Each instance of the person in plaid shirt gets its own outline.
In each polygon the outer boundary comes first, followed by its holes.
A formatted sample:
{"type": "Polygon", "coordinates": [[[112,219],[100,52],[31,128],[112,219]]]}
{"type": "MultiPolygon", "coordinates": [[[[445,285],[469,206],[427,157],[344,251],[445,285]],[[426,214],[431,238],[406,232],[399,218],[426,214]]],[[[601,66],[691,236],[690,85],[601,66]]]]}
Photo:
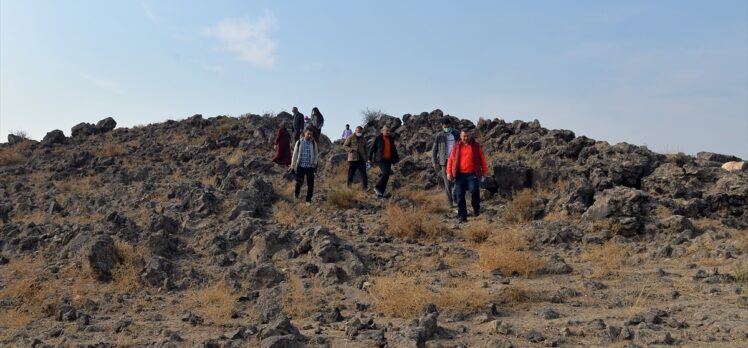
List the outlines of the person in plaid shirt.
{"type": "Polygon", "coordinates": [[[306,179],[307,187],[306,198],[305,200],[307,205],[311,204],[313,193],[316,168],[318,163],[318,154],[317,143],[314,141],[312,129],[305,130],[302,138],[295,143],[292,157],[291,170],[295,171],[296,181],[294,194],[296,199],[299,199],[301,187],[306,179]]]}

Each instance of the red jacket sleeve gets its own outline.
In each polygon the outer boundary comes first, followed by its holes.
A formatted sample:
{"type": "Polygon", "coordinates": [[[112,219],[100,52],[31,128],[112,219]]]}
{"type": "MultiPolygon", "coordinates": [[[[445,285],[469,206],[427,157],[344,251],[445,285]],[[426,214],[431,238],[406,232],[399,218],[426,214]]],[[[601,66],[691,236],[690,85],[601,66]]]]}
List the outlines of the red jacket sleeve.
{"type": "Polygon", "coordinates": [[[454,177],[457,175],[453,169],[456,156],[455,153],[456,153],[456,149],[458,145],[459,144],[455,143],[451,150],[449,155],[448,158],[446,170],[447,175],[454,177]]]}
{"type": "Polygon", "coordinates": [[[482,147],[481,148],[479,144],[480,157],[481,159],[482,174],[483,172],[484,176],[488,176],[488,169],[486,161],[482,147]]]}

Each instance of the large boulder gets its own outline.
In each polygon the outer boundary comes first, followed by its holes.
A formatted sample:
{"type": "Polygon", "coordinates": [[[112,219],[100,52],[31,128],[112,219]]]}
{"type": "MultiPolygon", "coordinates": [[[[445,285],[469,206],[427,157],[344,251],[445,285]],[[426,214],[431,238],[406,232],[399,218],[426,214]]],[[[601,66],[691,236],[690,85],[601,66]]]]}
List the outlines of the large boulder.
{"type": "Polygon", "coordinates": [[[100,235],[95,237],[87,252],[87,259],[90,265],[92,273],[97,280],[103,282],[112,280],[112,273],[117,263],[120,263],[120,257],[118,253],[113,239],[107,235],[100,235]]]}
{"type": "Polygon", "coordinates": [[[642,220],[645,213],[644,208],[644,204],[648,202],[649,197],[645,192],[627,187],[619,186],[595,194],[594,202],[582,216],[591,220],[610,219],[617,227],[617,232],[624,236],[632,236],[637,234],[641,231],[642,225],[642,220]]]}
{"type": "Polygon", "coordinates": [[[112,117],[107,117],[107,118],[100,120],[96,125],[97,130],[102,133],[107,132],[112,130],[116,127],[117,123],[112,117]]]}
{"type": "Polygon", "coordinates": [[[45,145],[61,144],[65,142],[65,137],[64,133],[60,130],[56,129],[51,131],[46,134],[42,140],[42,144],[45,145]]]}
{"type": "Polygon", "coordinates": [[[76,137],[90,135],[95,134],[98,132],[98,128],[94,125],[90,123],[86,123],[84,122],[76,125],[71,128],[71,135],[72,137],[76,137]]]}
{"type": "Polygon", "coordinates": [[[721,163],[724,163],[732,161],[741,161],[741,159],[735,156],[731,155],[720,154],[711,152],[698,152],[696,157],[701,160],[705,161],[721,163]]]}
{"type": "Polygon", "coordinates": [[[500,162],[492,164],[494,182],[495,182],[497,191],[502,195],[508,196],[525,188],[530,188],[532,185],[532,170],[519,162],[500,162]]]}

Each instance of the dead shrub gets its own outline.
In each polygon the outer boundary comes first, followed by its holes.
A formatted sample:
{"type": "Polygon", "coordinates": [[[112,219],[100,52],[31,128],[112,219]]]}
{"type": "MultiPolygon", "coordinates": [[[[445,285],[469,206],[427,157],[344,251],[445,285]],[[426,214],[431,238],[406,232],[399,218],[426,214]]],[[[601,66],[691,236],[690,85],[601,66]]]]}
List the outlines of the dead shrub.
{"type": "Polygon", "coordinates": [[[100,157],[117,157],[122,155],[126,153],[125,147],[121,144],[107,143],[98,151],[97,155],[100,157]]]}
{"type": "Polygon", "coordinates": [[[310,316],[314,312],[319,311],[324,304],[325,300],[330,298],[332,290],[321,285],[318,280],[311,280],[307,286],[301,278],[295,276],[288,279],[288,290],[284,292],[282,296],[283,312],[292,318],[301,318],[310,316]]]}
{"type": "Polygon", "coordinates": [[[432,286],[425,275],[421,274],[406,275],[400,272],[394,275],[377,277],[372,280],[372,286],[367,290],[373,301],[373,309],[385,313],[386,315],[403,318],[410,318],[422,312],[426,304],[433,303],[440,309],[466,313],[473,312],[492,299],[488,289],[480,287],[463,279],[455,280],[439,287],[432,286]]]}
{"type": "Polygon", "coordinates": [[[522,223],[532,221],[535,217],[534,210],[536,202],[535,201],[535,194],[533,190],[529,189],[526,189],[514,194],[512,199],[508,204],[504,213],[504,219],[509,222],[516,223],[522,223]]]}
{"type": "Polygon", "coordinates": [[[415,207],[407,208],[394,204],[387,204],[385,212],[386,223],[388,227],[386,232],[393,236],[403,238],[421,238],[434,239],[448,232],[446,228],[440,221],[435,219],[422,207],[415,207]]]}
{"type": "Polygon", "coordinates": [[[502,289],[499,296],[508,303],[512,303],[516,304],[523,303],[536,303],[549,301],[550,297],[545,293],[539,290],[531,289],[524,285],[515,285],[502,289]]]}
{"type": "Polygon", "coordinates": [[[356,207],[364,200],[363,193],[362,191],[353,187],[349,187],[346,185],[339,185],[339,186],[330,188],[327,194],[327,204],[333,208],[348,209],[356,207]]]}
{"type": "Polygon", "coordinates": [[[238,165],[243,157],[243,151],[241,150],[234,150],[226,159],[226,163],[229,165],[233,166],[238,165]]]}
{"type": "Polygon", "coordinates": [[[591,263],[596,267],[593,275],[602,276],[618,273],[616,272],[621,269],[625,262],[626,258],[626,251],[624,246],[611,241],[606,241],[602,246],[587,246],[588,249],[582,253],[580,257],[582,261],[586,261],[591,263]]]}
{"type": "Polygon", "coordinates": [[[511,275],[515,274],[527,277],[537,272],[543,266],[543,262],[537,254],[527,251],[520,251],[514,250],[505,246],[497,245],[484,245],[478,250],[479,254],[479,264],[481,268],[487,271],[499,270],[503,275],[511,275]]]}
{"type": "Polygon", "coordinates": [[[231,315],[234,310],[237,297],[227,285],[221,281],[213,285],[195,290],[189,291],[185,296],[185,300],[184,304],[186,309],[194,310],[214,323],[220,325],[227,323],[231,320],[231,315]]]}
{"type": "Polygon", "coordinates": [[[17,148],[6,148],[0,149],[0,166],[12,165],[23,162],[24,157],[17,148]]]}
{"type": "Polygon", "coordinates": [[[431,191],[412,189],[403,189],[400,194],[409,199],[425,210],[430,213],[439,214],[445,213],[449,211],[448,207],[446,203],[446,199],[443,191],[431,191]]]}
{"type": "Polygon", "coordinates": [[[462,227],[462,232],[466,239],[474,243],[478,243],[479,244],[485,242],[495,231],[496,227],[487,221],[483,219],[477,219],[469,222],[462,227]]]}
{"type": "Polygon", "coordinates": [[[297,225],[306,220],[306,218],[312,215],[312,207],[300,204],[297,204],[281,200],[280,200],[274,204],[274,215],[278,224],[293,225],[297,225]]]}

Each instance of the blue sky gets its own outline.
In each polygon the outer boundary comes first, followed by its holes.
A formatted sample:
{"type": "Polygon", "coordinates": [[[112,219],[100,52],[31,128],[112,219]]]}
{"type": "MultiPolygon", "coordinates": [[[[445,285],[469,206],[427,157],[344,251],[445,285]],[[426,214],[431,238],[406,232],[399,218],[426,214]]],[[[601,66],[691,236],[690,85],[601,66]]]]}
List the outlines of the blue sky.
{"type": "Polygon", "coordinates": [[[358,124],[364,108],[380,109],[395,116],[438,109],[463,118],[539,119],[546,128],[566,128],[600,140],[648,145],[654,151],[694,153],[703,150],[734,154],[748,159],[748,1],[356,1],[42,1],[0,0],[0,134],[21,130],[38,140],[49,130],[60,128],[67,134],[73,125],[113,116],[122,127],[187,117],[196,113],[206,115],[278,112],[298,105],[306,115],[316,105],[326,117],[325,133],[338,137],[344,123],[358,124]]]}

